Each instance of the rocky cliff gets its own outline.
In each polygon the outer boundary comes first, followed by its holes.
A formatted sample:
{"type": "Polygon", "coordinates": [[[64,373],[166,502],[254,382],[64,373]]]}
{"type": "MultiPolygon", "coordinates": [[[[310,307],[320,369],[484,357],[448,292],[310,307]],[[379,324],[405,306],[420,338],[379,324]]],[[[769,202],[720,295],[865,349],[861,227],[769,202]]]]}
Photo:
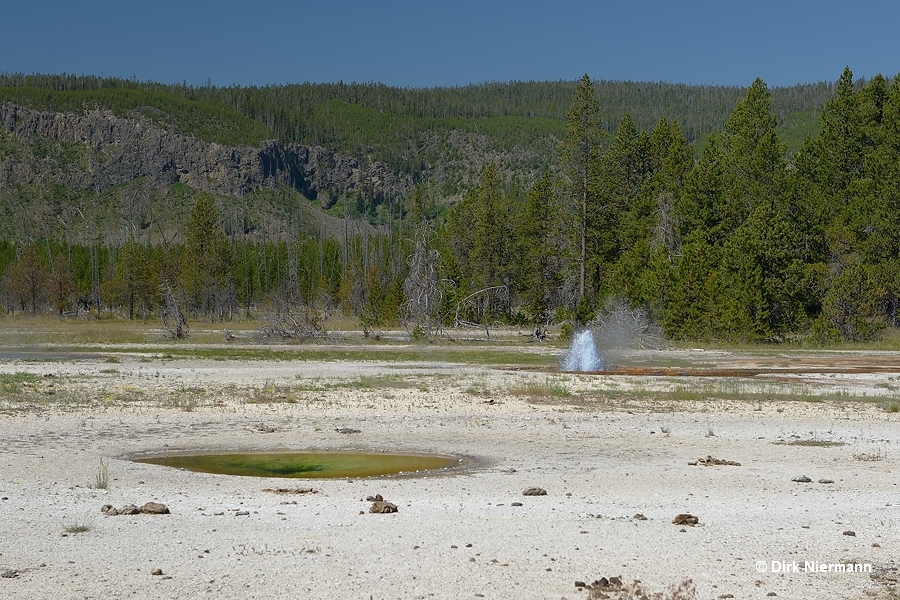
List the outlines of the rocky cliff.
{"type": "Polygon", "coordinates": [[[0,131],[6,131],[34,150],[51,140],[64,145],[70,150],[62,160],[58,154],[34,151],[26,158],[0,154],[0,189],[14,184],[49,183],[99,192],[142,177],[156,187],[179,182],[197,189],[219,195],[239,197],[258,188],[290,187],[328,208],[339,195],[355,192],[365,193],[378,201],[404,196],[412,187],[412,177],[393,172],[382,162],[361,162],[355,158],[339,155],[317,146],[304,146],[268,141],[258,148],[247,146],[230,147],[206,142],[165,130],[145,117],[122,118],[106,110],[94,110],[82,114],[39,111],[9,103],[0,103],[0,131]]]}

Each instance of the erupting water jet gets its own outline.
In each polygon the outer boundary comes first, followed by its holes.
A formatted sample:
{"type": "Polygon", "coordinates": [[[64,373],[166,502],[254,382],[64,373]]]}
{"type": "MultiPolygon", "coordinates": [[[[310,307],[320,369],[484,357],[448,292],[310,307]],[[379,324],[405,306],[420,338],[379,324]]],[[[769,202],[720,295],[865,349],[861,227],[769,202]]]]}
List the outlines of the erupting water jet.
{"type": "Polygon", "coordinates": [[[603,361],[597,349],[593,334],[590,330],[583,330],[574,336],[570,348],[562,360],[562,367],[564,371],[575,372],[586,372],[603,370],[603,361]]]}

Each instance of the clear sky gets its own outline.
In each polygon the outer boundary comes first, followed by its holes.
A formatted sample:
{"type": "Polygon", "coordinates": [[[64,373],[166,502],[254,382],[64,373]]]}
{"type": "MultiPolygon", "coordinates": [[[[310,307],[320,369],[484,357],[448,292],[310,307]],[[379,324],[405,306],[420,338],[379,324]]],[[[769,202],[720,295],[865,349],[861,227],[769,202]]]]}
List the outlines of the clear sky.
{"type": "Polygon", "coordinates": [[[900,73],[900,2],[893,0],[748,0],[499,1],[483,0],[321,0],[311,1],[157,0],[137,2],[126,0],[34,0],[6,2],[0,10],[0,72],[91,74],[195,85],[259,85],[307,82],[377,82],[406,87],[454,86],[493,81],[526,80],[575,80],[587,72],[593,79],[670,82],[748,86],[758,76],[771,87],[836,80],[847,65],[857,78],[900,73]]]}

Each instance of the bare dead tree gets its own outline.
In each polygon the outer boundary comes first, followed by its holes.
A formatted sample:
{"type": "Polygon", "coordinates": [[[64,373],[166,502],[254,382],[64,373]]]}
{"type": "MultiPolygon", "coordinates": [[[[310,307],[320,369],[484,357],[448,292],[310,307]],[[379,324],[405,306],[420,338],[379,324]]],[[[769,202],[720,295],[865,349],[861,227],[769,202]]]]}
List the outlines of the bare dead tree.
{"type": "Polygon", "coordinates": [[[186,300],[183,298],[179,299],[172,287],[167,281],[162,286],[164,304],[161,310],[161,319],[169,337],[176,339],[184,339],[190,336],[190,331],[185,314],[181,307],[186,305],[186,300]]]}
{"type": "Polygon", "coordinates": [[[324,325],[328,311],[309,306],[299,305],[276,297],[273,304],[269,309],[262,311],[259,318],[261,324],[257,331],[257,335],[265,339],[278,338],[287,341],[305,341],[313,339],[327,339],[327,332],[324,325]]]}
{"type": "Polygon", "coordinates": [[[667,347],[661,326],[652,321],[647,311],[643,308],[630,308],[624,300],[618,299],[609,302],[606,307],[591,320],[587,326],[604,346],[619,348],[661,349],[667,347]]]}
{"type": "Polygon", "coordinates": [[[404,281],[403,289],[407,299],[402,307],[401,318],[404,327],[415,337],[424,336],[430,340],[439,333],[442,325],[441,320],[433,317],[441,309],[442,299],[438,269],[440,254],[436,249],[430,247],[428,240],[430,232],[430,226],[424,221],[417,230],[414,251],[409,260],[409,273],[404,281]]]}

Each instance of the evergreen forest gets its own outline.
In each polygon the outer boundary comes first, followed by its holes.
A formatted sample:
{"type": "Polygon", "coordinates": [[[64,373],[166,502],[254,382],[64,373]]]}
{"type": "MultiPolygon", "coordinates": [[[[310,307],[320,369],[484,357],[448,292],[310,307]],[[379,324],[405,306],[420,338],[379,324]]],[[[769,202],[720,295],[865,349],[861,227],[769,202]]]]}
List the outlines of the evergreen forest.
{"type": "Polygon", "coordinates": [[[162,320],[181,336],[189,320],[257,319],[277,315],[275,334],[292,335],[285,325],[319,327],[322,317],[339,312],[359,319],[365,331],[402,325],[415,336],[431,337],[448,327],[467,325],[578,326],[614,304],[645,310],[671,340],[820,343],[871,340],[897,328],[900,299],[900,78],[856,80],[848,67],[836,82],[771,89],[759,78],[746,88],[599,81],[494,83],[461,88],[404,89],[375,84],[311,84],[255,88],[174,86],[86,76],[8,74],[0,76],[0,102],[63,114],[102,109],[217,145],[258,147],[267,140],[326,147],[361,160],[378,161],[415,182],[408,194],[396,198],[345,197],[325,208],[289,189],[260,189],[241,197],[219,196],[176,183],[159,195],[178,227],[150,236],[138,214],[121,227],[125,196],[15,180],[16,164],[27,159],[58,168],[84,159],[84,150],[45,139],[19,140],[9,124],[0,133],[0,213],[7,222],[0,244],[0,299],[5,313],[162,320]],[[93,227],[119,233],[73,240],[62,216],[76,201],[110,205],[93,227]],[[276,209],[247,226],[247,207],[264,200],[276,209]],[[47,228],[11,224],[22,215],[46,214],[47,228]],[[279,227],[263,225],[277,213],[279,227]]]}

